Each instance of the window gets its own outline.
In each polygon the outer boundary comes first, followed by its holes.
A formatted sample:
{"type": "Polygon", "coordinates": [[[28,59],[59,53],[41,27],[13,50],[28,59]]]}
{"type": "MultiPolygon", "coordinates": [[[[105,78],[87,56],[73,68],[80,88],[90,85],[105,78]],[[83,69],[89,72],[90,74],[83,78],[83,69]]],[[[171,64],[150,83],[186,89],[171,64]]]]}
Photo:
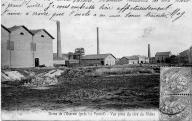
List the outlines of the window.
{"type": "Polygon", "coordinates": [[[44,35],[41,35],[41,37],[44,37],[44,35]]]}
{"type": "Polygon", "coordinates": [[[12,41],[7,40],[7,49],[10,50],[14,50],[14,42],[12,41]]]}
{"type": "Polygon", "coordinates": [[[20,35],[24,35],[23,31],[22,33],[21,31],[20,35]]]}
{"type": "Polygon", "coordinates": [[[36,51],[36,43],[31,43],[31,49],[32,51],[36,51]]]}

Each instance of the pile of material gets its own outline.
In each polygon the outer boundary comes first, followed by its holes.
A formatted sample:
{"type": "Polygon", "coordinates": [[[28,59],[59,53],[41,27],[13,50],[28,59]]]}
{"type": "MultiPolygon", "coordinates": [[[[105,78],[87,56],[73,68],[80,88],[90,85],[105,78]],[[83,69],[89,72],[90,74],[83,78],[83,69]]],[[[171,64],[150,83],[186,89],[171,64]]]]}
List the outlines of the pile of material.
{"type": "Polygon", "coordinates": [[[5,81],[19,81],[25,78],[24,75],[23,75],[17,71],[2,71],[1,74],[1,78],[2,82],[5,81]]]}
{"type": "Polygon", "coordinates": [[[56,70],[52,70],[48,72],[44,73],[40,73],[40,74],[34,76],[31,80],[31,81],[24,83],[24,86],[31,87],[42,87],[47,86],[54,85],[58,83],[57,76],[58,76],[62,75],[60,74],[64,72],[63,70],[58,70],[58,69],[56,70]]]}
{"type": "Polygon", "coordinates": [[[61,76],[64,78],[76,78],[83,77],[85,74],[85,70],[75,69],[70,69],[66,70],[64,73],[63,72],[61,76]]]}

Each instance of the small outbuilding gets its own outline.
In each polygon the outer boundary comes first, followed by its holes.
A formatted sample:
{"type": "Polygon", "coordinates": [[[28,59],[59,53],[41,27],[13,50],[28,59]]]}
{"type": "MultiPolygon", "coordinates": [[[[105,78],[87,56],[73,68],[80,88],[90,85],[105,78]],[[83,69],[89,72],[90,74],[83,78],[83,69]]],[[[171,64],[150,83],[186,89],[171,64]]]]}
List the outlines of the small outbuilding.
{"type": "Polygon", "coordinates": [[[120,59],[119,60],[117,63],[118,65],[131,64],[147,63],[149,63],[149,59],[147,57],[138,55],[134,55],[136,56],[125,56],[120,59]]]}
{"type": "Polygon", "coordinates": [[[124,57],[123,57],[120,59],[119,60],[117,63],[117,65],[121,65],[130,64],[138,64],[138,58],[131,56],[126,56],[124,57]]]}
{"type": "Polygon", "coordinates": [[[115,65],[116,59],[114,55],[110,54],[91,54],[93,55],[88,55],[82,56],[80,61],[81,65],[88,66],[105,65],[106,65],[110,66],[115,65]]]}

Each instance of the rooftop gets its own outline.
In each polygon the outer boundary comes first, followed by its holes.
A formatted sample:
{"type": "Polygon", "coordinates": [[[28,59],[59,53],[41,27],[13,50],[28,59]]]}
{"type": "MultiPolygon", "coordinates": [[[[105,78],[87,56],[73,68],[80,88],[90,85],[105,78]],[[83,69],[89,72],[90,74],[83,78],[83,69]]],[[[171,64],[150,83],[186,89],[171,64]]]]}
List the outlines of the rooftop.
{"type": "Polygon", "coordinates": [[[110,54],[95,54],[82,56],[81,60],[82,59],[103,59],[110,55],[111,55],[115,58],[112,54],[108,53],[110,54]]]}
{"type": "Polygon", "coordinates": [[[157,51],[156,56],[169,55],[171,54],[170,50],[169,52],[158,52],[157,51]]]}
{"type": "Polygon", "coordinates": [[[33,35],[37,34],[38,32],[43,31],[53,39],[55,38],[48,32],[44,29],[37,29],[35,30],[30,30],[33,35]]]}

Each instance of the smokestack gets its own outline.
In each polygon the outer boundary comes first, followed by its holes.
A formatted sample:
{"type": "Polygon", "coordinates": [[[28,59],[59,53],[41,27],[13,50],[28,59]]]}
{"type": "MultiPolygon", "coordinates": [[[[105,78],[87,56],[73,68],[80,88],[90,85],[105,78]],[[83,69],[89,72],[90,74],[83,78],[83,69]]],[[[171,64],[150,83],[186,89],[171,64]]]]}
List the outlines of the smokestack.
{"type": "Polygon", "coordinates": [[[58,21],[56,21],[57,27],[57,58],[62,58],[61,45],[61,37],[60,26],[60,22],[58,21]]]}
{"type": "Polygon", "coordinates": [[[150,45],[149,43],[148,46],[148,58],[151,58],[150,45]]]}
{"type": "Polygon", "coordinates": [[[97,54],[100,54],[99,49],[99,28],[97,26],[97,54]]]}

